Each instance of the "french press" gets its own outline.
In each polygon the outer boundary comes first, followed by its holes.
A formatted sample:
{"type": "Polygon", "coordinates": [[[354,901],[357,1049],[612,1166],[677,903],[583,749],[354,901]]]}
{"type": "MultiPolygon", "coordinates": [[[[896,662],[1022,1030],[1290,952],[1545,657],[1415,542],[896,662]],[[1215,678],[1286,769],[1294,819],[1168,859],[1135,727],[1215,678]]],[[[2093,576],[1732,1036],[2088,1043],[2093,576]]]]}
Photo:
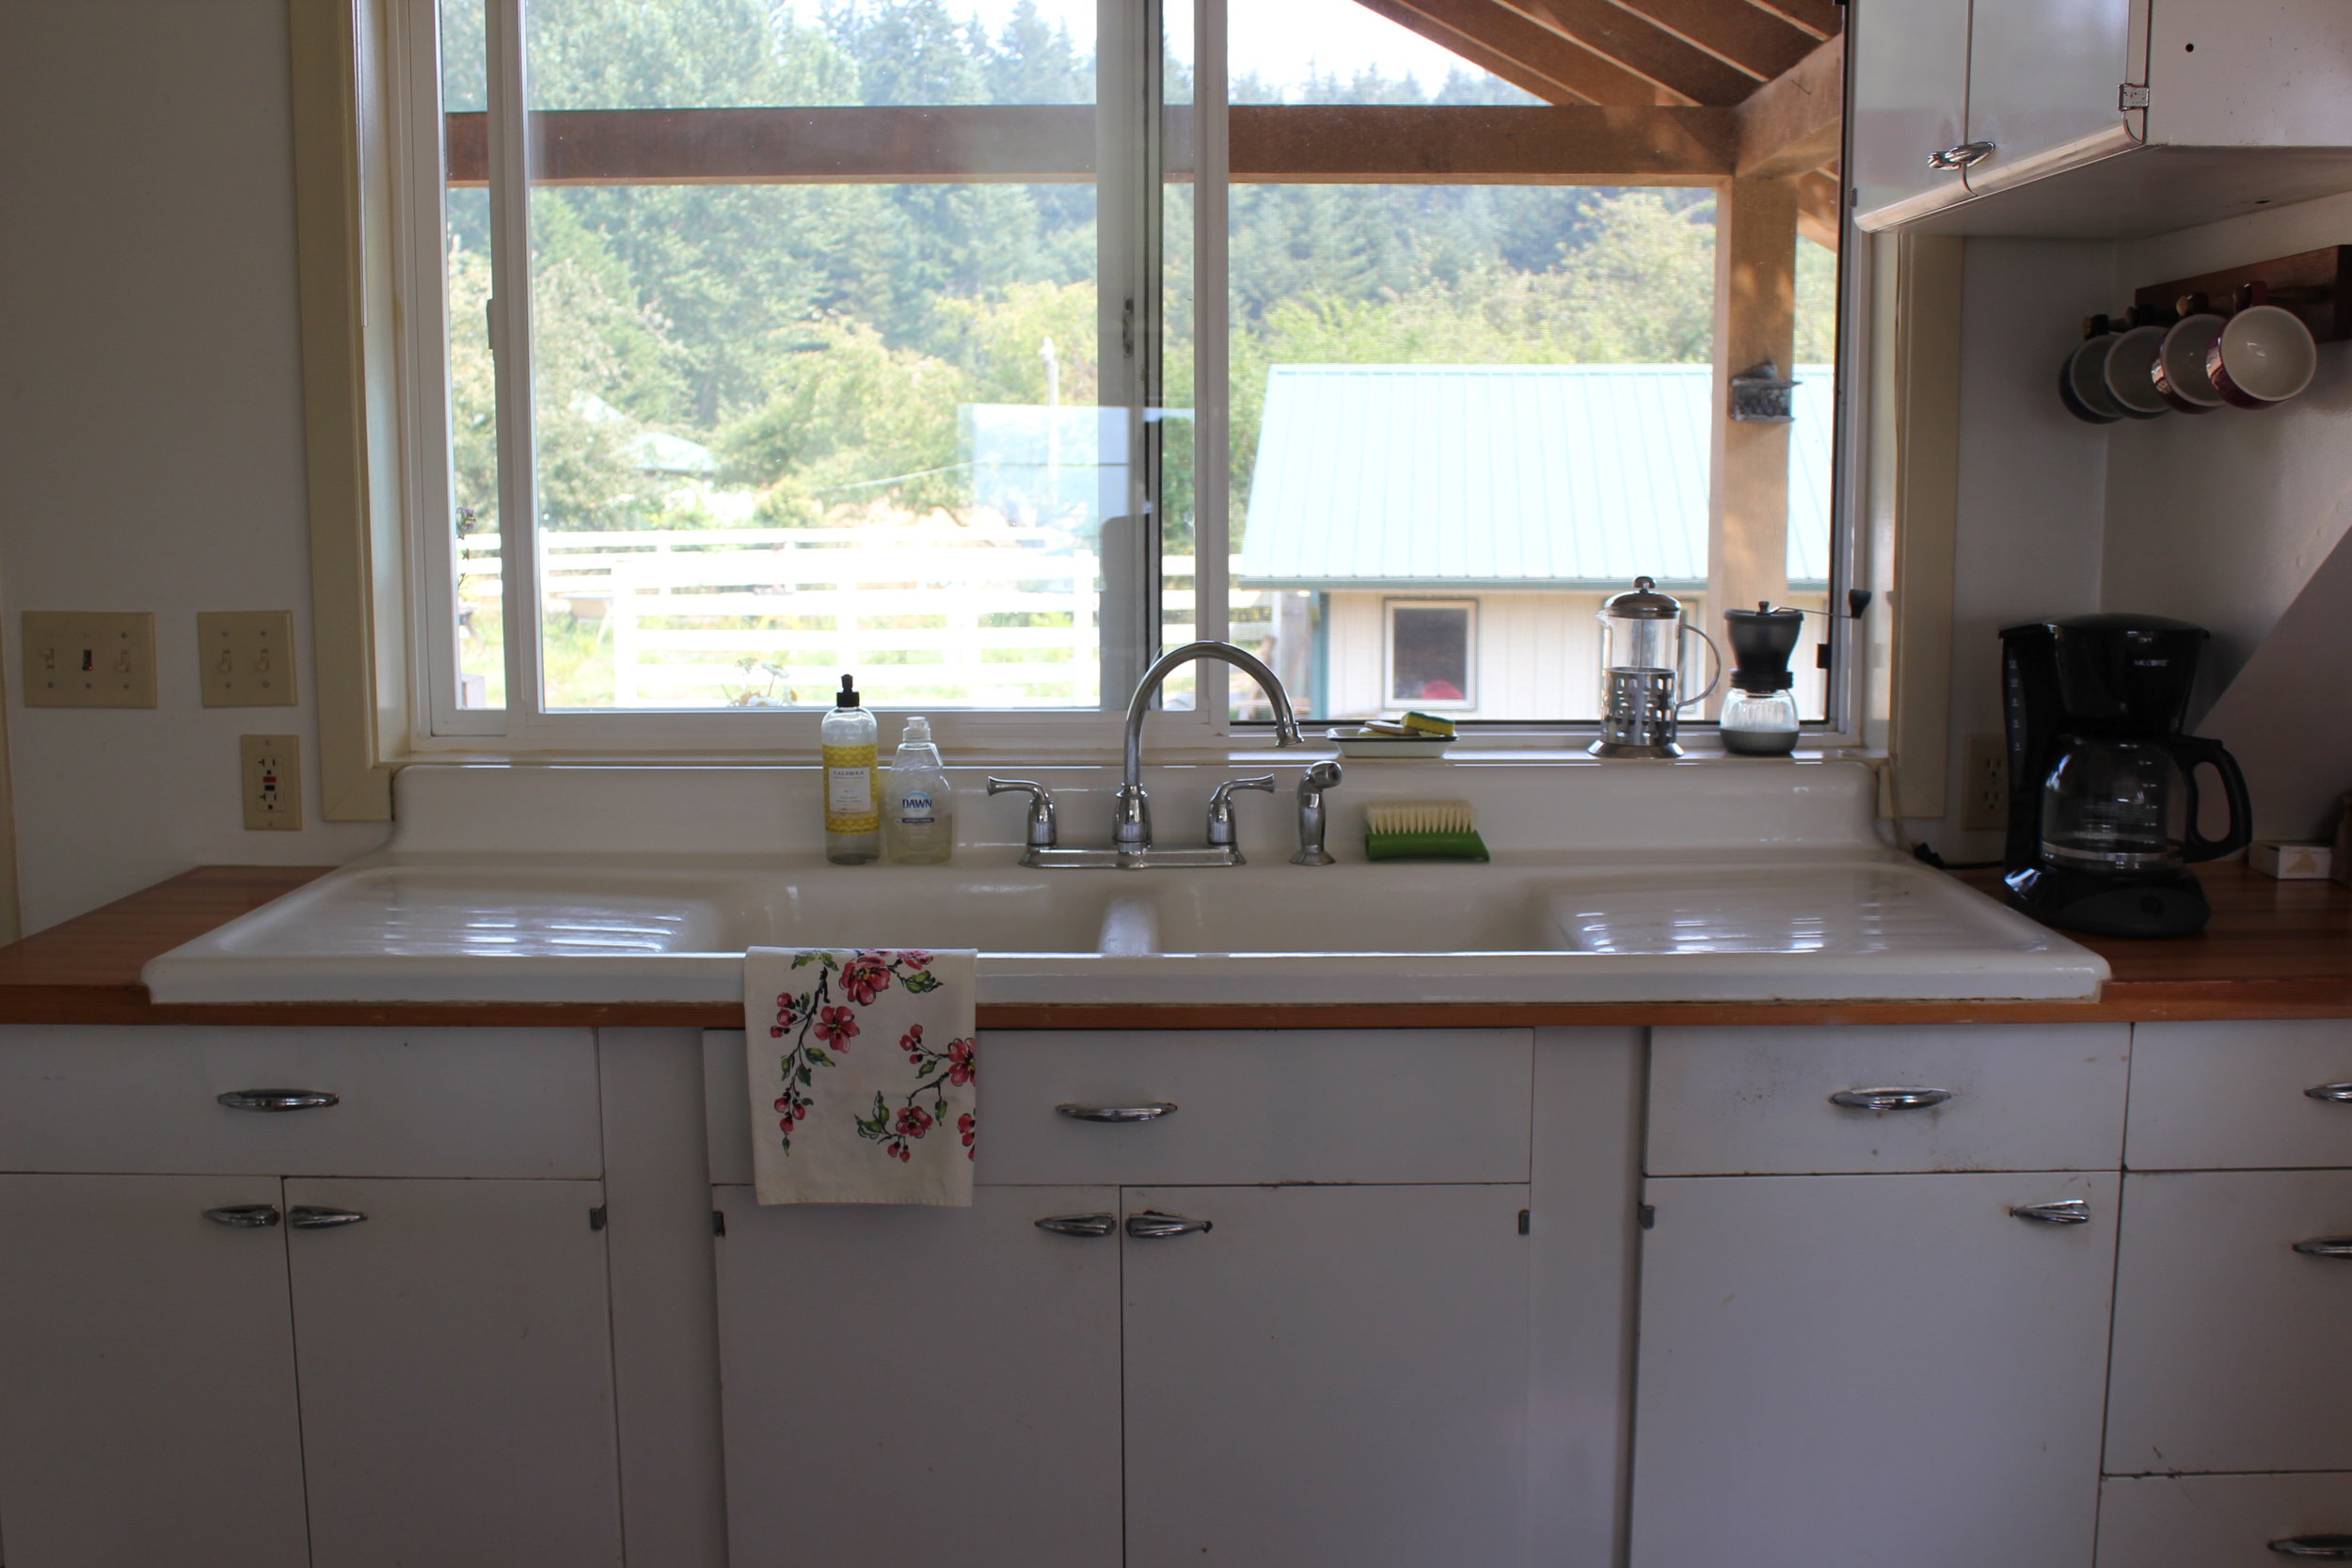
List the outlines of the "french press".
{"type": "Polygon", "coordinates": [[[1600,736],[1587,748],[1591,755],[1607,758],[1675,758],[1684,753],[1677,738],[1679,711],[1705,700],[1722,680],[1722,653],[1702,629],[1684,621],[1679,600],[1655,590],[1654,578],[1638,577],[1631,591],[1607,598],[1597,615],[1601,626],[1602,711],[1600,736]],[[1691,697],[1679,697],[1683,638],[1695,635],[1714,657],[1715,673],[1705,689],[1691,697]]]}

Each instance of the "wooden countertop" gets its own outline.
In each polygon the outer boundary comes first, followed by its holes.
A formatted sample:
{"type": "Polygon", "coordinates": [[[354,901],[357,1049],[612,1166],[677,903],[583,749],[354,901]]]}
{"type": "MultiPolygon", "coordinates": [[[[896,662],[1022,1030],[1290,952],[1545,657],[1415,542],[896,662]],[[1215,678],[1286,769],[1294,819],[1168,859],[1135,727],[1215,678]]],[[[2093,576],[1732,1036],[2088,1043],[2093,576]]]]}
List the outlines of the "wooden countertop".
{"type": "MultiPolygon", "coordinates": [[[[1683,1023],[1867,1023],[2101,1022],[2352,1017],[2352,891],[2325,881],[2277,881],[2232,863],[2200,868],[2217,912],[2209,929],[2196,937],[2160,941],[2077,938],[2107,958],[2114,976],[2096,1002],[1690,1004],[1586,1004],[982,1006],[983,1028],[1577,1026],[1683,1023]]],[[[328,867],[203,866],[0,949],[0,1023],[740,1026],[740,1010],[728,1005],[354,1004],[155,1005],[137,977],[146,960],[326,873],[328,867]]],[[[1963,878],[1983,891],[1998,888],[1996,873],[1976,872],[1963,878]]]]}

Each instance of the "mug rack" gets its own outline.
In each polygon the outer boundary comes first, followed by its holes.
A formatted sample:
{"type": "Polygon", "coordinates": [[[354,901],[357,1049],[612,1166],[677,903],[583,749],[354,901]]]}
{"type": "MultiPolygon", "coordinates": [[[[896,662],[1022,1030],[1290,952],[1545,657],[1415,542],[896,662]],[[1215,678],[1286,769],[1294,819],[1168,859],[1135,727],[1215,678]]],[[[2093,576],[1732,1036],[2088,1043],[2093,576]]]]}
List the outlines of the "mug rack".
{"type": "Polygon", "coordinates": [[[2268,303],[2291,310],[2305,323],[2317,341],[2352,339],[2352,245],[2339,245],[2224,269],[2190,277],[2138,288],[2134,296],[2133,320],[2165,325],[2178,319],[2180,301],[2189,295],[2204,294],[2217,311],[2232,314],[2260,287],[2268,303]]]}

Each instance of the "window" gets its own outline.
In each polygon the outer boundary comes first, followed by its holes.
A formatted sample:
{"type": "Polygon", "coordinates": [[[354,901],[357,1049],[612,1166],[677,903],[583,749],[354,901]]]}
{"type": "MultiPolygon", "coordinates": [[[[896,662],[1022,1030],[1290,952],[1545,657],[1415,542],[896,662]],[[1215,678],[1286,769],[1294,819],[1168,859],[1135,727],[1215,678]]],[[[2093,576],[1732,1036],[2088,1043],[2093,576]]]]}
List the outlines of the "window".
{"type": "MultiPolygon", "coordinates": [[[[1222,0],[389,0],[404,69],[392,83],[412,174],[401,221],[411,337],[405,346],[418,748],[772,748],[812,723],[846,670],[878,707],[943,715],[950,739],[1049,733],[1053,719],[1119,708],[1153,651],[1200,634],[1254,647],[1314,719],[1444,707],[1468,723],[1556,726],[1596,715],[1593,611],[1636,575],[1653,576],[1704,623],[1712,605],[1766,597],[1826,612],[1851,570],[1834,517],[1838,206],[1829,172],[1734,180],[1731,153],[1661,132],[1627,137],[1589,104],[1734,103],[1811,61],[1838,25],[1833,5],[1743,8],[1740,40],[1660,46],[1632,65],[1557,39],[1500,0],[1470,0],[1423,36],[1353,0],[1230,7],[1222,0]],[[1757,342],[1795,368],[1794,424],[1725,429],[1729,360],[1757,342]],[[1723,297],[1724,245],[1767,248],[1764,300],[1723,297]]],[[[1265,716],[1252,690],[1212,665],[1170,682],[1162,704],[1202,739],[1265,716]]],[[[1800,697],[1829,721],[1837,689],[1804,658],[1800,697]]]]}
{"type": "Polygon", "coordinates": [[[1391,600],[1387,602],[1387,709],[1476,709],[1477,700],[1474,674],[1477,642],[1477,601],[1391,600]]]}

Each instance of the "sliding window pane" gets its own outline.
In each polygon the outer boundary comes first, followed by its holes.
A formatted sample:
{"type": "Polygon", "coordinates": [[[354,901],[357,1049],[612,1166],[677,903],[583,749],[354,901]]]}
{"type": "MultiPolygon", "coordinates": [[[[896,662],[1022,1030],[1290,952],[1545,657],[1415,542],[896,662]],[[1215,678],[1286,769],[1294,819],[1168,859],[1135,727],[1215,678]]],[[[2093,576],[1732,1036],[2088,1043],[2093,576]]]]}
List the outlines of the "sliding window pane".
{"type": "Polygon", "coordinates": [[[871,0],[860,6],[780,8],[752,0],[527,0],[533,157],[531,212],[542,701],[548,709],[790,708],[826,705],[841,672],[854,672],[869,703],[885,707],[1072,708],[1100,705],[1103,520],[1127,513],[1128,416],[1101,401],[1093,7],[871,0]]]}
{"type": "MultiPolygon", "coordinates": [[[[469,170],[468,183],[444,181],[442,245],[449,340],[447,348],[452,485],[450,626],[445,634],[454,639],[455,702],[460,708],[500,708],[505,705],[504,620],[501,584],[495,388],[485,309],[492,292],[490,197],[478,170],[469,170]]],[[[440,97],[444,112],[478,128],[486,106],[485,17],[481,0],[441,0],[439,14],[440,97]]]]}

